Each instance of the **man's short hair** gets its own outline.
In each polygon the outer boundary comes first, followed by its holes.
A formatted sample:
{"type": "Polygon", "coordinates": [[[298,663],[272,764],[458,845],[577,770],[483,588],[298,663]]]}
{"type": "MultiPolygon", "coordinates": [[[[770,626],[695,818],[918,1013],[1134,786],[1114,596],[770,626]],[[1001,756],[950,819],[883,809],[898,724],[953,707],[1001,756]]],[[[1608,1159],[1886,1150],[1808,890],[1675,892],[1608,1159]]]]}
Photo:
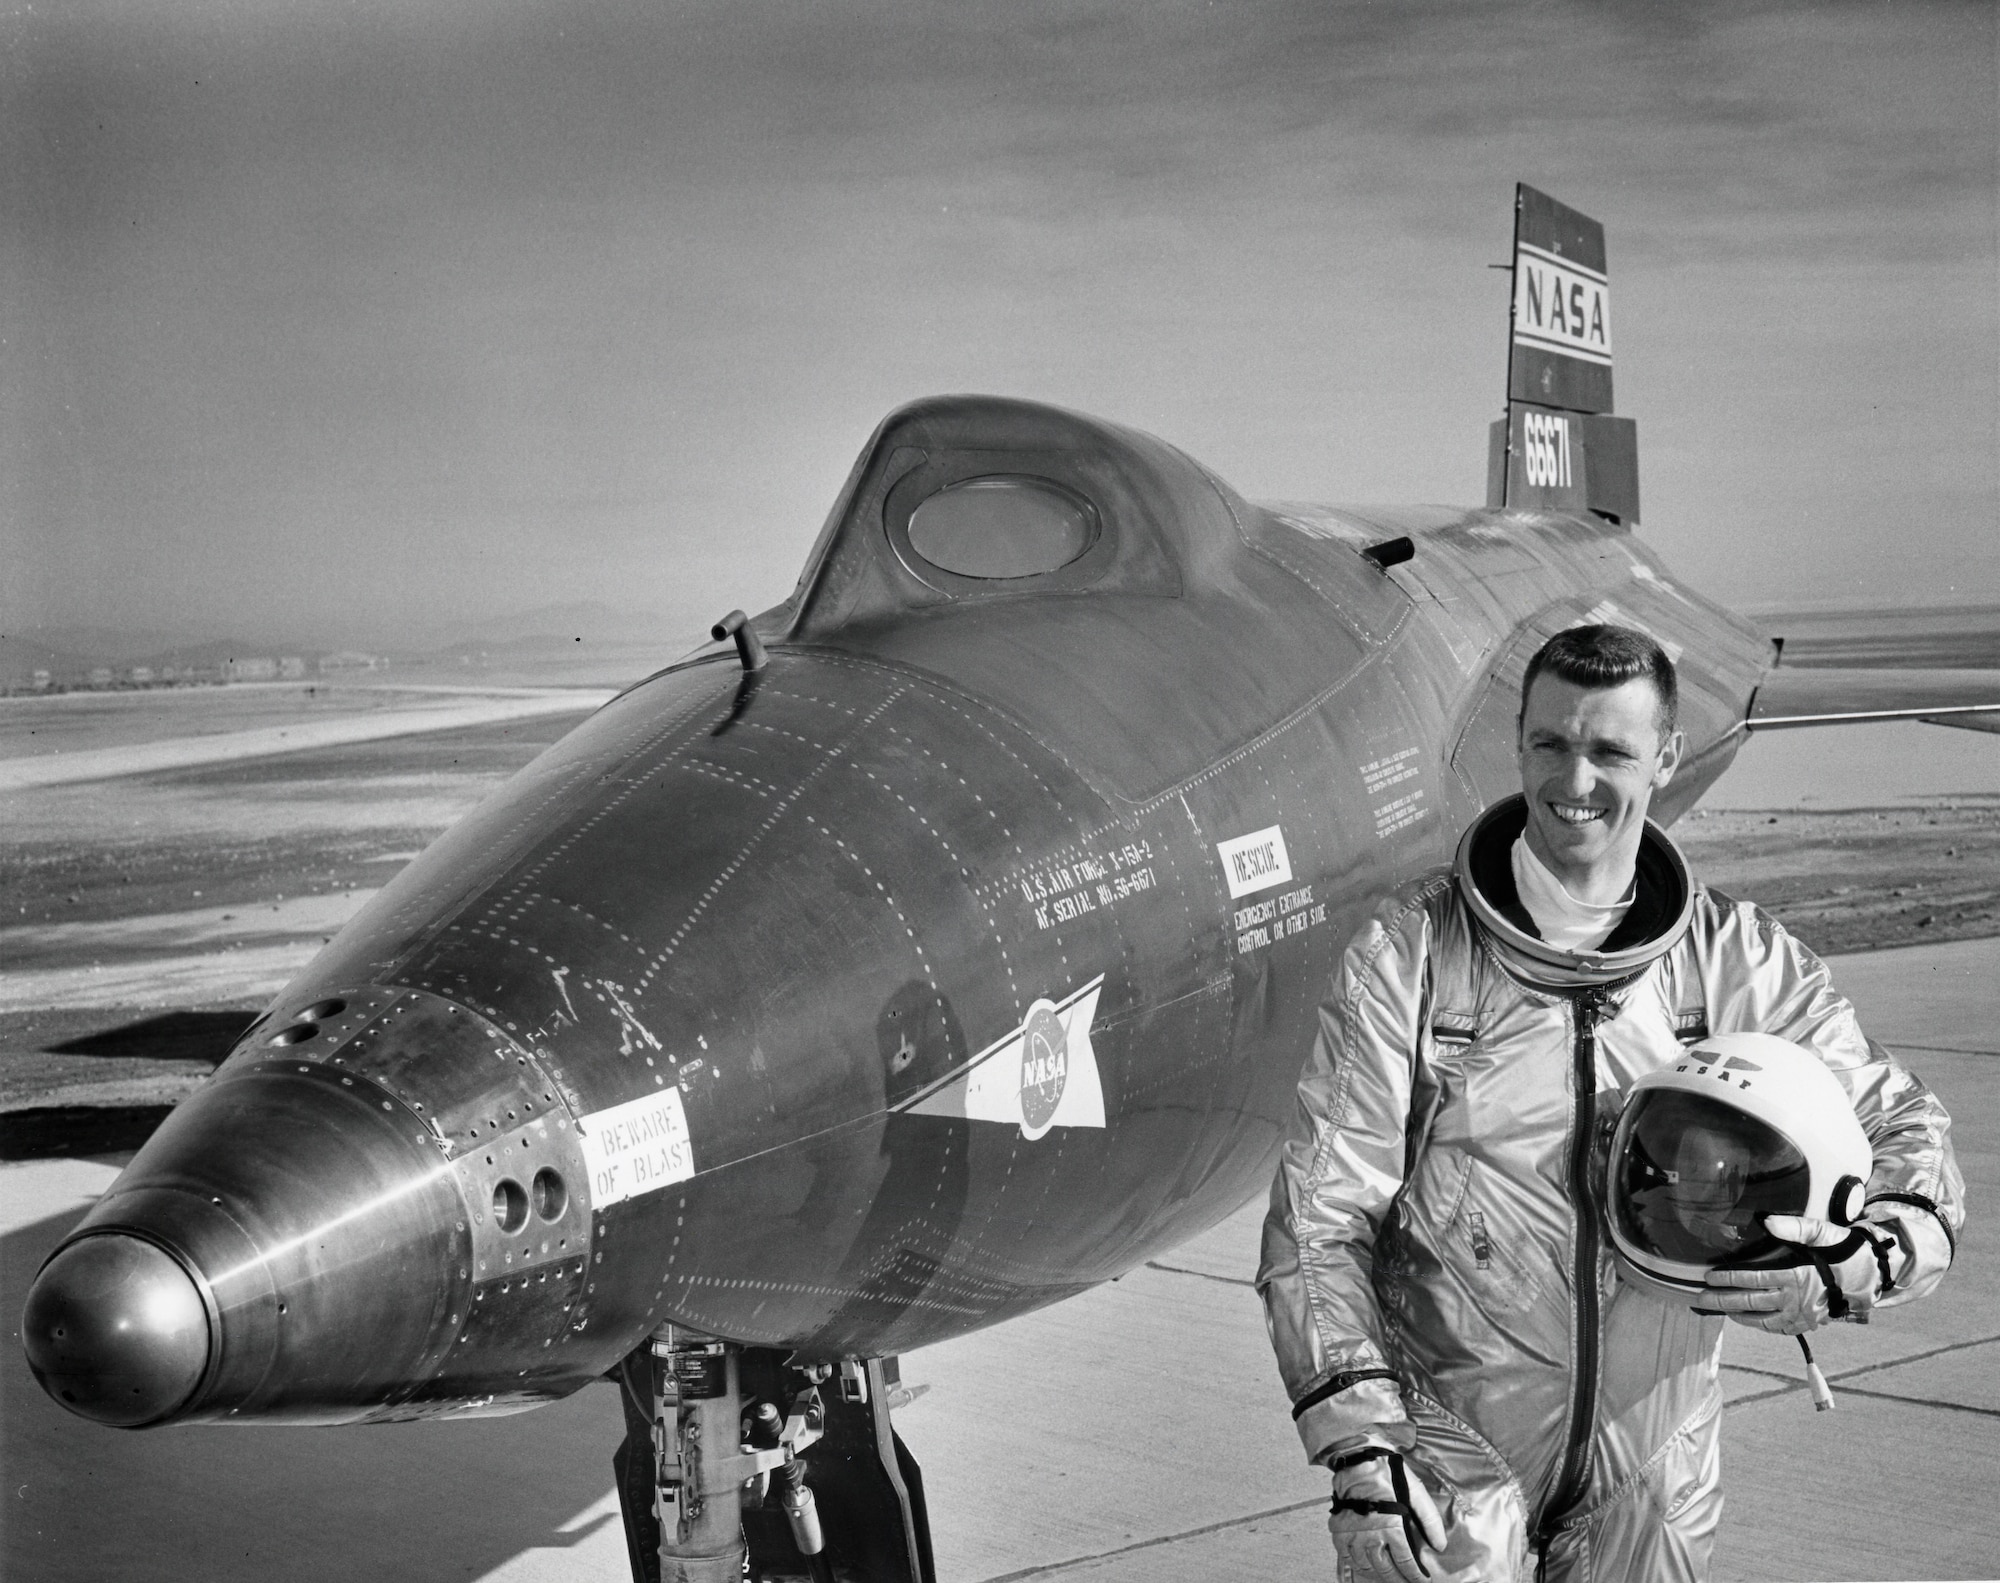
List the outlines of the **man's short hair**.
{"type": "Polygon", "coordinates": [[[1531,658],[1522,680],[1520,720],[1524,719],[1527,697],[1536,677],[1546,672],[1586,689],[1611,688],[1641,677],[1651,682],[1657,697],[1656,719],[1662,739],[1673,733],[1677,723],[1678,689],[1675,665],[1659,644],[1642,632],[1618,625],[1596,624],[1568,628],[1549,639],[1531,658]]]}

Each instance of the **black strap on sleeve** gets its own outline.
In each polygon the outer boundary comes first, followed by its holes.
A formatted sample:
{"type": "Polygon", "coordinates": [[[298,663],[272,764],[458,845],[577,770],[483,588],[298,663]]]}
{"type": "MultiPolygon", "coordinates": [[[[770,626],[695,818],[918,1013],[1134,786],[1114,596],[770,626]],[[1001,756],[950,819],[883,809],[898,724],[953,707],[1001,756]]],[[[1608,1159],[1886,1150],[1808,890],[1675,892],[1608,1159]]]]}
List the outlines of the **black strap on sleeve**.
{"type": "Polygon", "coordinates": [[[1363,1515],[1387,1515],[1400,1517],[1411,1558],[1426,1579],[1431,1575],[1421,1559],[1423,1534],[1410,1498],[1408,1477],[1401,1453],[1382,1446],[1366,1446],[1333,1459],[1331,1469],[1336,1474],[1347,1468],[1375,1460],[1387,1461],[1394,1499],[1387,1501],[1359,1499],[1342,1495],[1336,1486],[1330,1509],[1332,1513],[1347,1511],[1363,1515]]]}
{"type": "Polygon", "coordinates": [[[1878,1300],[1894,1290],[1894,1281],[1890,1261],[1890,1250],[1901,1245],[1899,1239],[1881,1234],[1871,1234],[1864,1232],[1875,1257],[1880,1278],[1875,1296],[1878,1300]]]}
{"type": "Polygon", "coordinates": [[[1876,1194],[1866,1200],[1867,1205],[1884,1202],[1904,1203],[1925,1211],[1935,1218],[1946,1236],[1949,1256],[1955,1262],[1956,1245],[1955,1237],[1937,1202],[1923,1195],[1909,1192],[1891,1191],[1876,1194]]]}
{"type": "Polygon", "coordinates": [[[1291,1415],[1295,1423],[1309,1409],[1339,1393],[1367,1380],[1380,1379],[1394,1381],[1398,1378],[1392,1370],[1380,1368],[1345,1371],[1337,1373],[1309,1392],[1293,1405],[1291,1415]]]}

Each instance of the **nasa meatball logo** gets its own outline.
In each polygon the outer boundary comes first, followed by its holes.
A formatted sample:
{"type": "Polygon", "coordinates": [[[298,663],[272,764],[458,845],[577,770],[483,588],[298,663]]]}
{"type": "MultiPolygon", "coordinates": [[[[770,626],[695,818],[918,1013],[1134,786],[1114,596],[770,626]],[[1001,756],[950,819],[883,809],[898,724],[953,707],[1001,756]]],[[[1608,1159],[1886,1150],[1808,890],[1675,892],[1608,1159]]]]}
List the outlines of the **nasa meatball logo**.
{"type": "Polygon", "coordinates": [[[1020,1094],[1022,1136],[1031,1141],[1044,1135],[1051,1127],[1065,1088],[1068,1066],[1067,1034],[1052,1002],[1043,999],[1032,1006],[1024,1023],[1020,1094]]]}
{"type": "Polygon", "coordinates": [[[1058,1000],[1039,998],[1031,1004],[1021,1022],[976,1053],[971,1059],[889,1107],[897,1113],[962,1119],[1017,1127],[1022,1138],[1032,1143],[1058,1128],[1104,1128],[1106,1124],[1104,1091],[1092,1038],[1092,1025],[1104,981],[1101,974],[1058,1000]]]}

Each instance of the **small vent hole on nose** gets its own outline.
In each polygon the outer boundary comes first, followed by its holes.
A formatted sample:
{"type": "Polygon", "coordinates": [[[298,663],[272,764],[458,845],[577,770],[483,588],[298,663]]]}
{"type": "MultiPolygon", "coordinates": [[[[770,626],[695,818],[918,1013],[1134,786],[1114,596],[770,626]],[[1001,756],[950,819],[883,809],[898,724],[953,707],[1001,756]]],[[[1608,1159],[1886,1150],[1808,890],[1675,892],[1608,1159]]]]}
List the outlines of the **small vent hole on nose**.
{"type": "Polygon", "coordinates": [[[273,1035],[268,1042],[271,1047],[281,1048],[302,1044],[316,1038],[319,1032],[318,1027],[311,1023],[300,1023],[288,1027],[273,1035]]]}
{"type": "Polygon", "coordinates": [[[538,1215],[547,1222],[561,1219],[567,1204],[567,1192],[566,1185],[559,1173],[544,1167],[535,1174],[532,1184],[534,1206],[538,1215]]]}
{"type": "Polygon", "coordinates": [[[503,1232],[511,1233],[519,1230],[525,1223],[528,1212],[528,1197],[521,1185],[511,1179],[502,1179],[495,1187],[493,1195],[493,1211],[496,1222],[503,1232]]]}
{"type": "Polygon", "coordinates": [[[340,1015],[346,1008],[346,1003],[339,999],[328,999],[317,1002],[298,1013],[300,1019],[307,1022],[317,1023],[340,1015]]]}

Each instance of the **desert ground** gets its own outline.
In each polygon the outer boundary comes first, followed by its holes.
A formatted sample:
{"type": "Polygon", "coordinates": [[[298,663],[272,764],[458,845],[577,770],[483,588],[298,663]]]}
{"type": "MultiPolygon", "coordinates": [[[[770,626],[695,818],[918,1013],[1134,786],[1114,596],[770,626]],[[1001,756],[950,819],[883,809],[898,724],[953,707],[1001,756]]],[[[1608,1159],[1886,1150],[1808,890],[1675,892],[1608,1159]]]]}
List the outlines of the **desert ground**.
{"type": "Polygon", "coordinates": [[[296,685],[0,700],[0,778],[12,768],[20,779],[0,790],[8,834],[0,862],[0,1155],[76,1146],[76,1127],[112,1130],[98,1140],[126,1147],[224,1056],[238,1029],[379,886],[441,830],[607,696],[606,690],[425,689],[296,685]],[[133,763],[143,772],[60,781],[57,772],[97,775],[133,763]],[[196,762],[151,767],[166,754],[196,762]],[[403,733],[346,740],[356,730],[403,733]]]}
{"type": "MultiPolygon", "coordinates": [[[[237,1031],[366,898],[458,816],[578,721],[604,691],[441,684],[275,685],[0,700],[0,794],[8,832],[0,863],[0,1157],[74,1147],[81,1130],[125,1145],[225,1055],[237,1031]]],[[[2000,777],[1996,782],[1879,806],[1699,809],[1676,829],[1698,873],[1729,893],[1759,901],[1825,954],[2000,935],[2000,777]]]]}
{"type": "MultiPolygon", "coordinates": [[[[323,697],[273,687],[177,698],[0,700],[0,811],[0,1300],[14,1314],[36,1265],[177,1100],[202,1081],[256,1011],[363,902],[445,826],[582,717],[585,696],[474,687],[323,697]],[[400,733],[354,741],[342,723],[360,715],[400,733]]],[[[1683,820],[1676,833],[1711,884],[1760,901],[1829,955],[1872,1028],[1914,1063],[1951,1107],[1976,1211],[1946,1292],[1893,1322],[1827,1338],[1821,1349],[1843,1410],[1815,1416],[1789,1343],[1733,1330],[1725,1371],[1728,1507],[1717,1578],[1989,1577],[2000,1538],[1993,1511],[1938,1497],[1953,1468],[1990,1464],[1996,1437],[1994,1283],[1980,1210],[2000,1182],[1988,1008],[2000,954],[2000,740],[1911,725],[1872,756],[1928,755],[1914,790],[1879,796],[1868,775],[1831,776],[1807,755],[1746,752],[1742,790],[1683,820]]],[[[1200,1239],[1075,1301],[904,1359],[905,1378],[935,1388],[897,1418],[925,1468],[941,1576],[959,1581],[1324,1575],[1323,1476],[1303,1466],[1289,1435],[1251,1284],[1259,1209],[1253,1204],[1200,1239]]],[[[472,1577],[503,1583],[624,1575],[607,1458],[620,1433],[615,1392],[597,1387],[525,1418],[350,1435],[278,1428],[120,1435],[71,1420],[38,1391],[12,1341],[0,1361],[0,1471],[11,1494],[0,1573],[41,1579],[295,1576],[472,1577]]]]}

